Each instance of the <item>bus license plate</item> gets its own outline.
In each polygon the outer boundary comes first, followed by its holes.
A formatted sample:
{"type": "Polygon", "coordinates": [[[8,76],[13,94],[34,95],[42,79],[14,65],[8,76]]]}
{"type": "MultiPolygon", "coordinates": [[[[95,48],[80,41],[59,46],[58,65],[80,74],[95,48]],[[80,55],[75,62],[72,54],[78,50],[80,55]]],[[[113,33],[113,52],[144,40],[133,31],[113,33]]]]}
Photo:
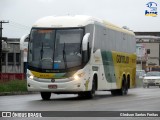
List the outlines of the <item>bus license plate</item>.
{"type": "Polygon", "coordinates": [[[57,85],[48,85],[48,88],[51,89],[56,89],[57,87],[57,85]]]}

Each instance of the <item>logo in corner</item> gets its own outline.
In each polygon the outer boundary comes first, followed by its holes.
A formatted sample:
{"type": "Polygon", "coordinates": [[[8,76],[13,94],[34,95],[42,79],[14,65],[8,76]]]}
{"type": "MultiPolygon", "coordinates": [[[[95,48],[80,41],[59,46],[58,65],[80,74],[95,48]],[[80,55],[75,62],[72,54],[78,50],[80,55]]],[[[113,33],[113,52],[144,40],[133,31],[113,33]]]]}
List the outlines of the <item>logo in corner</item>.
{"type": "Polygon", "coordinates": [[[146,8],[147,7],[145,11],[145,16],[149,16],[156,17],[158,15],[157,8],[157,3],[154,2],[150,2],[146,4],[146,8]]]}

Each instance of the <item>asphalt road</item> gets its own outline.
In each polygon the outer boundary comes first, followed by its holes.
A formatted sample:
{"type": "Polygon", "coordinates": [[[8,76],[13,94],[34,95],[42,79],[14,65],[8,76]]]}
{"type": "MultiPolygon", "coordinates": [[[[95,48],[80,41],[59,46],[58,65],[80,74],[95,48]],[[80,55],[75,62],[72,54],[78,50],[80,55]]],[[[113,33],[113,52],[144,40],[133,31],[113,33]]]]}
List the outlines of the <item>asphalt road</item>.
{"type": "MultiPolygon", "coordinates": [[[[52,94],[51,100],[49,101],[43,101],[40,96],[40,94],[19,95],[5,96],[0,96],[0,111],[160,111],[160,89],[158,88],[153,87],[149,88],[138,88],[130,89],[128,95],[124,96],[113,96],[108,92],[97,92],[95,98],[90,100],[86,99],[81,99],[76,96],[78,95],[60,95],[52,94]]],[[[126,119],[128,120],[133,119],[137,120],[139,118],[115,118],[115,120],[119,120],[120,119],[124,120],[126,119]]],[[[144,118],[144,120],[148,119],[159,120],[160,118],[144,118]]],[[[66,118],[59,118],[60,120],[64,119],[66,120],[66,118]]],[[[99,118],[94,118],[90,120],[98,119],[99,120],[99,118]]],[[[100,118],[106,120],[106,118],[100,118]]],[[[78,120],[81,118],[77,118],[78,120]]]]}

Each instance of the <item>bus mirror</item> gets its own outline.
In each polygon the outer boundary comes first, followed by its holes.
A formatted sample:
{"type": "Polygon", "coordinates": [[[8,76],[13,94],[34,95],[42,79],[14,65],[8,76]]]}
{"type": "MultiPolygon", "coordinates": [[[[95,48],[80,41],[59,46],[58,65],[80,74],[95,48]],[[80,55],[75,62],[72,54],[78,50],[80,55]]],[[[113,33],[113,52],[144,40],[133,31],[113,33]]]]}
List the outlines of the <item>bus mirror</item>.
{"type": "Polygon", "coordinates": [[[82,50],[85,51],[87,50],[88,45],[88,41],[90,34],[91,33],[86,33],[83,38],[82,45],[82,50]]]}
{"type": "Polygon", "coordinates": [[[30,41],[30,34],[28,34],[28,41],[30,41]]]}

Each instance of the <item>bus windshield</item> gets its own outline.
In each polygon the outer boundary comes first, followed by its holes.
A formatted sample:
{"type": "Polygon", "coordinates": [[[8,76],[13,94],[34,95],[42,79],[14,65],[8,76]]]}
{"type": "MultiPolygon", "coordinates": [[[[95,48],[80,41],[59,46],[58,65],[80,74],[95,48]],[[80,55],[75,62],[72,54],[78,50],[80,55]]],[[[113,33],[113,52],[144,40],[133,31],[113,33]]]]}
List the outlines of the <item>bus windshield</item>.
{"type": "Polygon", "coordinates": [[[29,45],[28,58],[28,65],[34,68],[47,69],[54,69],[52,70],[59,69],[66,69],[79,66],[82,64],[81,46],[81,42],[83,37],[83,29],[79,28],[75,29],[35,29],[35,28],[31,30],[29,45]]]}

